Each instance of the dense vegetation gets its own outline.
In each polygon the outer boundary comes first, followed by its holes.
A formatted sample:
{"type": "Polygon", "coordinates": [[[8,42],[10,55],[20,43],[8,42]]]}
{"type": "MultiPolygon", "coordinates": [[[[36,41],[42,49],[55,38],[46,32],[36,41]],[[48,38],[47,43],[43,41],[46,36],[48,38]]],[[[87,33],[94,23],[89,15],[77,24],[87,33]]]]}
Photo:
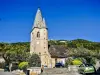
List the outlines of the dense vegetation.
{"type": "Polygon", "coordinates": [[[72,41],[64,40],[60,40],[54,41],[56,40],[50,40],[49,43],[51,45],[65,45],[68,49],[67,53],[65,54],[69,57],[73,57],[78,58],[80,57],[85,59],[87,61],[85,62],[91,63],[91,62],[95,63],[95,59],[100,59],[100,43],[98,42],[94,42],[82,39],[78,39],[74,40],[70,40],[72,41]]]}
{"type": "MultiPolygon", "coordinates": [[[[29,52],[30,50],[30,43],[28,42],[20,42],[16,43],[0,43],[0,56],[3,57],[7,64],[14,62],[19,62],[17,63],[24,62],[32,62],[28,64],[31,66],[38,66],[36,65],[40,66],[40,59],[39,59],[38,55],[34,54],[32,55],[31,56],[29,52]],[[36,60],[38,62],[35,62],[36,60]],[[33,64],[34,61],[35,63],[33,64]],[[39,60],[37,60],[38,58],[39,60]],[[33,59],[35,60],[32,60],[33,59]],[[36,64],[37,63],[39,64],[36,64]]],[[[94,57],[99,59],[100,55],[100,43],[98,42],[94,42],[86,40],[81,39],[77,39],[75,40],[70,40],[72,41],[64,40],[49,40],[49,45],[65,45],[68,49],[69,47],[69,49],[66,54],[70,57],[70,56],[75,57],[83,57],[88,60],[88,58],[94,57]]]]}
{"type": "Polygon", "coordinates": [[[79,55],[77,56],[81,56],[85,55],[90,56],[91,55],[95,57],[95,56],[99,57],[100,49],[100,43],[98,42],[94,42],[82,39],[77,39],[75,40],[68,41],[66,40],[60,40],[54,41],[56,40],[50,40],[49,43],[51,45],[63,45],[67,46],[68,49],[69,47],[69,53],[67,54],[69,54],[73,53],[71,54],[75,56],[79,55]],[[82,55],[82,54],[83,54],[84,55],[82,55]]]}
{"type": "Polygon", "coordinates": [[[100,43],[98,42],[94,42],[82,39],[77,39],[75,40],[70,40],[72,41],[64,40],[60,40],[54,41],[56,40],[50,40],[49,43],[51,45],[67,45],[67,47],[72,48],[83,47],[90,50],[99,50],[100,48],[100,43]]]}
{"type": "Polygon", "coordinates": [[[19,64],[22,62],[28,62],[29,66],[34,67],[32,66],[40,66],[41,62],[40,64],[40,59],[38,55],[36,54],[30,54],[29,51],[29,46],[30,48],[29,42],[25,42],[19,43],[21,42],[17,43],[0,43],[0,55],[3,59],[4,57],[4,59],[6,63],[5,64],[9,65],[14,62],[15,64],[15,62],[19,64]],[[34,61],[32,59],[33,57],[34,61]],[[33,64],[34,62],[34,65],[33,64]]]}

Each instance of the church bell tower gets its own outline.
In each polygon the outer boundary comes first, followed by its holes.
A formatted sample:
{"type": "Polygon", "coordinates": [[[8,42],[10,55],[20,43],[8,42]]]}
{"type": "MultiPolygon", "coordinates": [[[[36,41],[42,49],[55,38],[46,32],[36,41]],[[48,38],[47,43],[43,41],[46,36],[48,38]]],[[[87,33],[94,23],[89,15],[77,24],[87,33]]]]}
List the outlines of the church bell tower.
{"type": "Polygon", "coordinates": [[[48,30],[46,26],[45,20],[42,16],[40,9],[41,8],[38,8],[35,18],[33,27],[32,28],[31,35],[30,48],[30,52],[31,54],[34,53],[38,54],[40,56],[41,60],[41,65],[48,65],[49,64],[48,61],[49,63],[48,56],[49,58],[48,47],[48,30]]]}

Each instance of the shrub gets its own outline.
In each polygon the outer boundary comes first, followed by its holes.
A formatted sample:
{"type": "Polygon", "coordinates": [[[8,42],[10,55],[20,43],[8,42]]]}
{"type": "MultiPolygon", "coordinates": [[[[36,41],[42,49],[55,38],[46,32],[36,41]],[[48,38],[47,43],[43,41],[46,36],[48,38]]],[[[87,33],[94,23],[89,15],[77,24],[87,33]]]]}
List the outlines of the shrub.
{"type": "Polygon", "coordinates": [[[17,66],[21,69],[24,69],[28,67],[28,62],[22,62],[17,66]]]}
{"type": "Polygon", "coordinates": [[[94,58],[92,58],[90,63],[92,64],[96,64],[96,59],[94,58]]]}
{"type": "Polygon", "coordinates": [[[29,62],[29,66],[32,67],[40,67],[41,65],[41,61],[40,57],[36,54],[32,54],[29,59],[28,62],[29,62]]]}
{"type": "Polygon", "coordinates": [[[68,58],[65,63],[65,67],[68,67],[68,65],[72,65],[72,61],[73,59],[72,58],[68,58]]]}
{"type": "Polygon", "coordinates": [[[92,58],[87,57],[86,59],[87,63],[94,64],[96,64],[96,58],[90,57],[92,58]]]}
{"type": "Polygon", "coordinates": [[[65,62],[65,67],[68,68],[68,62],[65,62]]]}
{"type": "Polygon", "coordinates": [[[74,59],[72,62],[73,65],[81,65],[82,64],[81,60],[77,59],[74,59]]]}

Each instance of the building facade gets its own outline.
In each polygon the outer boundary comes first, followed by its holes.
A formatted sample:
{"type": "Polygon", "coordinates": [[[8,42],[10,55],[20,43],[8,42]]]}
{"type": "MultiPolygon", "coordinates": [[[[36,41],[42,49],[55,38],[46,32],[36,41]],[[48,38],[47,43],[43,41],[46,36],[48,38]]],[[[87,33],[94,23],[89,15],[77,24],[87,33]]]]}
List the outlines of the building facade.
{"type": "Polygon", "coordinates": [[[30,53],[35,53],[39,55],[41,59],[41,65],[50,65],[50,56],[48,52],[48,28],[46,26],[45,20],[42,16],[40,9],[38,8],[35,18],[34,24],[32,29],[31,36],[31,40],[30,44],[31,42],[30,47],[30,53]]]}
{"type": "Polygon", "coordinates": [[[64,61],[66,60],[64,58],[66,57],[62,57],[63,55],[64,54],[60,54],[62,55],[58,54],[63,52],[58,52],[63,49],[58,50],[59,47],[60,49],[60,46],[56,47],[58,46],[50,46],[49,48],[48,41],[48,28],[47,28],[45,20],[42,16],[40,9],[38,8],[35,18],[33,26],[31,33],[30,49],[30,51],[31,55],[33,53],[35,53],[39,55],[41,59],[41,67],[43,65],[49,67],[54,67],[56,62],[59,61],[65,62],[64,61]],[[54,52],[56,49],[57,53],[56,51],[54,55],[53,52],[54,54],[53,50],[54,49],[54,52]],[[51,48],[54,47],[55,47],[55,48],[51,48]],[[60,57],[58,56],[60,55],[60,57]]]}

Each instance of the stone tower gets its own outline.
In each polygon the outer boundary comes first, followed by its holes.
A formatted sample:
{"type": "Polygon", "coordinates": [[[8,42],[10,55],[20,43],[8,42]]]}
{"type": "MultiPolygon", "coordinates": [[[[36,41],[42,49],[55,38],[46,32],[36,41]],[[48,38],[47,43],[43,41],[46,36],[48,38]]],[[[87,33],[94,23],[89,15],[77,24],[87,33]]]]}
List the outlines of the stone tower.
{"type": "Polygon", "coordinates": [[[30,48],[30,52],[31,54],[34,53],[38,54],[40,56],[41,60],[41,65],[45,65],[48,66],[50,61],[49,60],[50,56],[48,50],[48,30],[46,26],[45,20],[42,16],[40,9],[38,8],[35,18],[33,27],[31,33],[31,37],[30,48]]]}

